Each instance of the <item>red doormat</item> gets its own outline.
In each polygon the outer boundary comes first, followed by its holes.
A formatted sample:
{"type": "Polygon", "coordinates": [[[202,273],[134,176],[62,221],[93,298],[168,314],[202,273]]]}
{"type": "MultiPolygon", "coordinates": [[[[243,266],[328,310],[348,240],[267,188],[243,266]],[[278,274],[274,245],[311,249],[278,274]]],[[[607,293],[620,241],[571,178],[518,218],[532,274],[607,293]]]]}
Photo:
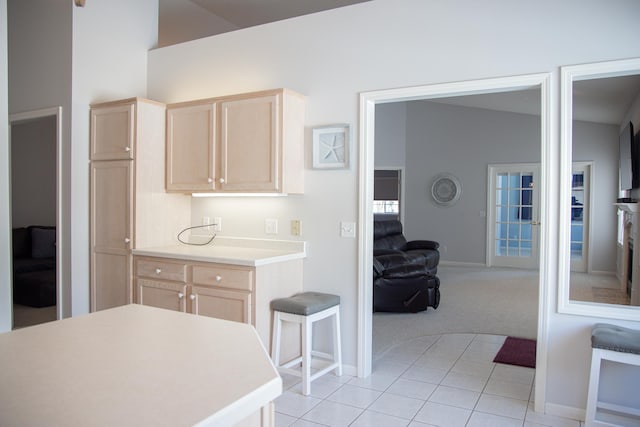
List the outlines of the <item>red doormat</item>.
{"type": "Polygon", "coordinates": [[[496,356],[493,361],[499,363],[535,368],[536,364],[536,341],[528,339],[509,337],[507,337],[502,347],[496,356]]]}

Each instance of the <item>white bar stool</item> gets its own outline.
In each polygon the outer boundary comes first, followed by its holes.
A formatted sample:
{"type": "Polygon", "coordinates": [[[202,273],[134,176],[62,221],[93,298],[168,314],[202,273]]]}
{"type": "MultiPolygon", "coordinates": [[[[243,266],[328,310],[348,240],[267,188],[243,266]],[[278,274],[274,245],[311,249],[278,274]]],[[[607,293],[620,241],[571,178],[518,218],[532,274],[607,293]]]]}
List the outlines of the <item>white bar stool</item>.
{"type": "Polygon", "coordinates": [[[271,354],[274,365],[278,371],[302,377],[302,391],[304,395],[310,395],[310,382],[334,369],[337,376],[342,376],[341,340],[340,333],[340,315],[339,310],[340,296],[315,292],[303,292],[290,297],[273,300],[270,305],[274,313],[274,319],[271,354]],[[297,323],[301,325],[302,339],[302,356],[280,365],[281,333],[282,325],[284,321],[297,323]],[[326,353],[313,350],[313,323],[332,316],[333,330],[333,354],[326,353]],[[311,375],[311,368],[312,356],[330,361],[328,365],[311,375]],[[301,364],[300,368],[291,368],[297,364],[301,364]]]}
{"type": "Polygon", "coordinates": [[[593,326],[591,339],[592,343],[592,359],[585,422],[585,427],[631,425],[640,425],[640,408],[633,408],[599,400],[599,388],[601,364],[602,360],[606,360],[629,365],[640,366],[640,331],[630,329],[608,324],[599,323],[593,326]]]}

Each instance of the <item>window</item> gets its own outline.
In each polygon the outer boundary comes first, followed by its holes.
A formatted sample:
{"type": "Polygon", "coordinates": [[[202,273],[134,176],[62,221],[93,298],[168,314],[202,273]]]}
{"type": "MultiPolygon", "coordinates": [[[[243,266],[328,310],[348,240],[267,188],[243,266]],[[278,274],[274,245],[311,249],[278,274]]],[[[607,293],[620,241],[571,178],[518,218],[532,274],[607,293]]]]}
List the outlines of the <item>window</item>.
{"type": "Polygon", "coordinates": [[[373,210],[374,216],[382,216],[400,218],[400,187],[401,183],[400,178],[400,170],[374,170],[374,195],[373,210]]]}

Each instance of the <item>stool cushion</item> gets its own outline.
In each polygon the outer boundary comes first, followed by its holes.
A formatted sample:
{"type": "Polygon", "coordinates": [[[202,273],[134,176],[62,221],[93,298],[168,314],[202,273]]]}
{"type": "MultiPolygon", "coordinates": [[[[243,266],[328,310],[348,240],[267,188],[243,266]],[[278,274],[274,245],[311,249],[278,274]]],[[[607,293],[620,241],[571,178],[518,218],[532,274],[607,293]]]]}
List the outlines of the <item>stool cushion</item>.
{"type": "Polygon", "coordinates": [[[593,348],[597,348],[619,352],[640,354],[640,331],[609,324],[599,323],[593,326],[591,339],[593,348]]]}
{"type": "Polygon", "coordinates": [[[340,297],[336,295],[314,292],[303,292],[288,298],[282,298],[271,301],[271,309],[277,311],[304,316],[311,315],[337,305],[340,303],[340,297]]]}

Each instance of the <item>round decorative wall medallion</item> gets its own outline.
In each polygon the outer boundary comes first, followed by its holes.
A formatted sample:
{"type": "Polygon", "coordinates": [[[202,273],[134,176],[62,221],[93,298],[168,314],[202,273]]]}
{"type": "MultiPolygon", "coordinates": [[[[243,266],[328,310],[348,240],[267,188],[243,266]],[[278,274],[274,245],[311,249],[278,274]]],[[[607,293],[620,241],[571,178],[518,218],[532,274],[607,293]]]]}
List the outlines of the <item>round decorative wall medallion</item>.
{"type": "Polygon", "coordinates": [[[457,202],[460,197],[462,192],[462,188],[459,180],[453,175],[444,173],[436,176],[434,178],[431,185],[431,194],[434,201],[441,206],[450,206],[457,202]]]}

